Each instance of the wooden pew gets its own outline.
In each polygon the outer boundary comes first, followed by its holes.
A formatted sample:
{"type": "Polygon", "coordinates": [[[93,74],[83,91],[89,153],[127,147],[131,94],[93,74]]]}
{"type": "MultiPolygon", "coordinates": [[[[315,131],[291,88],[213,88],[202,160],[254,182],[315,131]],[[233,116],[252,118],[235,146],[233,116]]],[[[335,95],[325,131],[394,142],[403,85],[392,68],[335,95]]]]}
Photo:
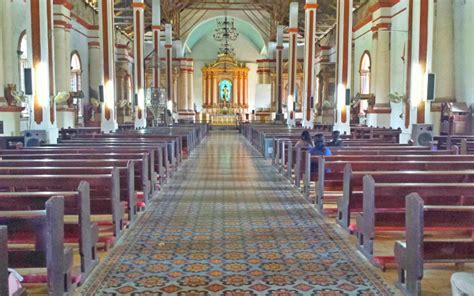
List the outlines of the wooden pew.
{"type": "MultiPolygon", "coordinates": [[[[113,237],[115,240],[119,239],[124,225],[123,221],[124,217],[124,208],[120,201],[120,182],[118,169],[114,168],[110,174],[96,175],[0,175],[0,188],[5,192],[26,192],[34,190],[37,191],[72,191],[76,190],[82,180],[89,183],[90,187],[90,193],[91,215],[105,215],[108,224],[112,226],[113,230],[113,237]]],[[[113,239],[109,237],[99,238],[99,240],[105,240],[106,246],[112,243],[113,239]]]]}
{"type": "MultiPolygon", "coordinates": [[[[150,174],[154,177],[150,180],[148,154],[144,153],[105,153],[87,154],[61,153],[61,152],[45,154],[31,154],[23,153],[23,150],[19,150],[16,154],[7,154],[1,155],[2,160],[52,160],[103,160],[113,159],[125,160],[127,164],[126,167],[119,167],[119,171],[120,175],[124,180],[128,180],[130,174],[135,174],[135,166],[136,162],[142,170],[137,172],[138,179],[142,182],[138,188],[142,189],[144,202],[147,203],[153,193],[156,189],[156,185],[157,179],[155,174],[150,174]],[[133,168],[129,169],[125,168],[127,167],[133,165],[133,168]]],[[[130,196],[134,191],[134,188],[129,190],[132,184],[127,182],[122,184],[122,188],[128,193],[130,199],[135,199],[130,196]]],[[[135,175],[131,176],[135,179],[135,175]]],[[[71,167],[74,165],[68,165],[71,167]]],[[[133,206],[135,203],[131,203],[133,206]]],[[[124,197],[128,195],[123,195],[124,197]]]]}
{"type": "MultiPolygon", "coordinates": [[[[87,182],[81,181],[76,191],[67,192],[63,191],[53,192],[0,192],[0,211],[39,210],[44,209],[45,202],[52,197],[60,195],[64,198],[64,213],[69,216],[73,216],[73,221],[64,221],[64,242],[71,244],[77,244],[81,261],[81,282],[84,281],[92,270],[98,263],[96,248],[99,232],[97,224],[91,222],[90,205],[90,187],[87,182]]],[[[17,235],[9,238],[9,242],[14,243],[23,244],[34,243],[34,233],[23,232],[17,235]]]]}
{"type": "Polygon", "coordinates": [[[23,249],[21,250],[8,248],[8,266],[15,269],[24,268],[45,268],[47,271],[47,276],[40,276],[36,275],[28,276],[24,276],[24,283],[47,283],[48,291],[48,295],[57,295],[70,294],[77,283],[72,277],[73,254],[71,248],[65,248],[64,243],[64,201],[62,197],[53,197],[46,202],[44,210],[28,211],[0,211],[0,225],[8,225],[8,236],[22,231],[29,230],[36,235],[36,240],[34,249],[23,249]]]}
{"type": "Polygon", "coordinates": [[[394,247],[395,259],[397,263],[398,277],[396,285],[405,295],[421,295],[421,283],[423,276],[425,263],[457,263],[474,262],[474,242],[471,240],[453,240],[448,238],[438,237],[431,239],[425,238],[425,231],[426,227],[435,225],[441,227],[448,225],[456,225],[459,227],[474,228],[474,206],[426,206],[423,199],[416,193],[412,193],[406,197],[406,220],[405,224],[410,226],[406,228],[406,242],[398,241],[394,247]]]}
{"type": "MultiPolygon", "coordinates": [[[[466,183],[376,183],[370,175],[366,175],[364,179],[363,208],[363,212],[356,215],[356,231],[358,239],[358,247],[361,252],[372,261],[375,265],[383,267],[388,263],[393,262],[393,257],[380,257],[374,256],[374,247],[376,240],[376,233],[383,231],[403,231],[405,227],[405,196],[411,193],[416,192],[420,194],[428,205],[474,205],[474,184],[470,182],[466,183]]],[[[440,230],[466,230],[462,227],[459,227],[454,224],[447,228],[440,230]]],[[[435,225],[433,230],[439,230],[435,225]]],[[[473,230],[473,228],[467,230],[473,230]]]]}
{"type": "MultiPolygon", "coordinates": [[[[172,155],[175,155],[175,146],[171,143],[164,143],[134,142],[103,141],[95,140],[72,140],[68,141],[64,141],[57,144],[58,146],[91,147],[111,147],[123,148],[131,146],[148,147],[153,149],[162,147],[163,144],[167,147],[163,149],[163,161],[165,168],[165,177],[169,177],[172,175],[172,171],[171,167],[173,159],[177,159],[172,155]]],[[[159,155],[154,157],[158,159],[158,160],[162,158],[159,155]]]]}
{"type": "Polygon", "coordinates": [[[474,181],[474,170],[460,170],[456,171],[454,166],[450,171],[436,170],[415,171],[413,170],[390,171],[388,166],[386,171],[369,171],[365,170],[359,171],[353,171],[351,164],[346,164],[344,171],[343,182],[343,192],[341,197],[337,201],[337,216],[336,221],[340,226],[353,232],[355,229],[355,225],[350,225],[352,212],[362,212],[363,198],[363,179],[366,175],[370,175],[378,183],[462,183],[474,181]]]}
{"type": "Polygon", "coordinates": [[[16,150],[0,150],[0,155],[19,154],[59,154],[57,153],[66,154],[98,154],[119,153],[128,154],[143,153],[148,154],[149,164],[150,162],[149,171],[150,173],[149,180],[153,183],[154,178],[160,178],[162,182],[165,177],[163,162],[163,147],[137,146],[139,145],[119,147],[113,146],[71,146],[50,145],[44,146],[32,148],[27,148],[16,150]]]}
{"type": "Polygon", "coordinates": [[[159,144],[166,144],[169,146],[168,150],[168,156],[172,166],[176,168],[181,161],[181,143],[178,138],[174,137],[168,138],[150,138],[152,137],[146,138],[118,137],[109,137],[111,138],[105,137],[89,138],[86,137],[82,138],[75,138],[70,140],[58,142],[62,145],[66,143],[76,145],[85,145],[98,144],[119,145],[142,144],[158,145],[159,144]]]}
{"type": "MultiPolygon", "coordinates": [[[[304,171],[303,176],[299,178],[303,180],[303,191],[306,197],[308,197],[310,192],[310,181],[317,182],[320,180],[323,180],[321,184],[324,184],[324,175],[327,171],[336,172],[343,172],[344,167],[348,162],[344,163],[344,161],[339,161],[339,167],[330,168],[328,165],[337,165],[331,161],[330,162],[332,156],[329,157],[313,156],[306,152],[305,157],[303,168],[299,171],[304,171]],[[317,172],[315,173],[311,171],[312,166],[317,168],[317,172]]],[[[373,155],[382,155],[386,156],[391,155],[439,155],[436,151],[431,151],[434,153],[427,153],[419,152],[411,150],[386,150],[386,151],[382,149],[378,151],[374,151],[373,155]],[[388,154],[383,154],[385,152],[388,154]]],[[[360,156],[366,156],[370,155],[370,153],[361,153],[360,156]]],[[[355,152],[349,155],[359,155],[355,152]]]]}

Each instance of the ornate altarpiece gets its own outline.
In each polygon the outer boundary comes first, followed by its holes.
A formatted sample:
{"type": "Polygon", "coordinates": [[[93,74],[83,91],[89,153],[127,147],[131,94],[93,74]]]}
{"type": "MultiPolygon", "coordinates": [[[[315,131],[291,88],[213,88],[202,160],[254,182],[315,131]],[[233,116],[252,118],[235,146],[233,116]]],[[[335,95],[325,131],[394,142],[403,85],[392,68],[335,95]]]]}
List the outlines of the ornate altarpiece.
{"type": "Polygon", "coordinates": [[[220,55],[214,63],[207,65],[202,69],[203,77],[203,94],[204,102],[203,106],[207,113],[212,114],[232,114],[243,113],[248,106],[248,74],[249,70],[244,63],[239,62],[229,55],[220,55]]]}

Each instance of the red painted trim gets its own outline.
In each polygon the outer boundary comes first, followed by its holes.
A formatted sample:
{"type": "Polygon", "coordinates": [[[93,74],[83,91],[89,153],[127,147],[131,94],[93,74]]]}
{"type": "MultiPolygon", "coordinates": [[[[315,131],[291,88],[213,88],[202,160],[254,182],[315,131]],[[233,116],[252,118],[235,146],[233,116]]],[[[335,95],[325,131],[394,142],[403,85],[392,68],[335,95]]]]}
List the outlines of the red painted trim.
{"type": "Polygon", "coordinates": [[[151,29],[152,27],[152,30],[158,30],[159,31],[163,28],[159,25],[152,25],[151,29]]]}
{"type": "Polygon", "coordinates": [[[299,29],[297,28],[288,28],[288,33],[298,33],[299,31],[299,29]]]}
{"type": "Polygon", "coordinates": [[[384,8],[389,8],[395,5],[401,1],[399,0],[377,0],[379,1],[375,3],[369,7],[369,12],[373,13],[374,12],[379,9],[384,8]]]}
{"type": "MultiPolygon", "coordinates": [[[[137,89],[141,87],[142,87],[142,55],[141,57],[142,44],[141,25],[140,27],[141,21],[141,19],[140,10],[136,10],[135,13],[135,38],[137,49],[135,63],[136,63],[137,79],[137,89]]],[[[133,4],[139,4],[137,3],[132,3],[133,8],[138,6],[133,6],[133,4]]],[[[141,119],[140,115],[138,118],[141,119]]]]}
{"type": "MultiPolygon", "coordinates": [[[[423,73],[423,76],[426,72],[427,64],[428,40],[428,29],[429,7],[429,0],[420,0],[420,29],[419,36],[420,40],[419,45],[419,63],[423,73]]],[[[423,99],[417,107],[417,123],[425,123],[425,103],[423,99]]]]}
{"type": "Polygon", "coordinates": [[[72,29],[72,25],[68,22],[60,20],[54,20],[54,25],[55,29],[57,27],[62,27],[66,29],[72,29]]]}
{"type": "Polygon", "coordinates": [[[317,4],[305,4],[304,8],[305,10],[312,9],[316,9],[320,6],[317,4]]]}
{"type": "Polygon", "coordinates": [[[291,34],[290,39],[291,37],[291,56],[292,70],[289,90],[291,95],[294,96],[295,88],[294,90],[295,85],[296,67],[296,34],[291,34]]]}
{"type": "Polygon", "coordinates": [[[145,8],[145,4],[143,3],[136,2],[132,2],[131,5],[132,8],[143,9],[145,8]]]}
{"type": "Polygon", "coordinates": [[[309,46],[308,50],[307,61],[308,69],[306,75],[307,83],[306,96],[306,120],[309,121],[311,120],[311,108],[312,110],[311,101],[312,84],[313,70],[313,58],[314,60],[313,52],[313,48],[314,44],[313,40],[314,30],[314,15],[315,11],[311,10],[309,13],[309,33],[308,31],[309,37],[309,46]]]}
{"type": "Polygon", "coordinates": [[[71,3],[66,0],[54,0],[53,4],[56,5],[61,5],[65,7],[66,9],[71,10],[74,8],[74,4],[71,3]]]}
{"type": "Polygon", "coordinates": [[[344,11],[343,28],[344,32],[343,33],[343,63],[342,72],[343,70],[342,77],[342,82],[346,88],[346,86],[348,81],[348,68],[349,48],[350,44],[349,43],[349,31],[348,33],[349,27],[349,12],[348,14],[349,6],[349,1],[347,0],[345,1],[344,2],[344,11]]]}
{"type": "Polygon", "coordinates": [[[34,120],[37,124],[41,124],[43,121],[43,110],[37,90],[38,86],[41,82],[40,74],[37,70],[41,62],[41,36],[40,25],[41,21],[40,14],[40,5],[39,1],[31,1],[30,4],[31,20],[31,24],[32,56],[33,68],[35,69],[34,74],[35,87],[34,94],[34,120]]]}
{"type": "Polygon", "coordinates": [[[71,11],[71,17],[75,19],[76,21],[77,22],[83,26],[87,29],[92,30],[98,30],[99,28],[99,26],[97,25],[91,24],[87,22],[87,21],[83,19],[78,15],[71,11]]]}
{"type": "Polygon", "coordinates": [[[153,33],[154,39],[153,37],[154,47],[154,59],[155,67],[153,71],[154,71],[154,79],[153,84],[155,88],[158,88],[159,86],[159,80],[158,82],[159,74],[159,70],[158,66],[159,58],[159,29],[154,29],[153,33]]]}

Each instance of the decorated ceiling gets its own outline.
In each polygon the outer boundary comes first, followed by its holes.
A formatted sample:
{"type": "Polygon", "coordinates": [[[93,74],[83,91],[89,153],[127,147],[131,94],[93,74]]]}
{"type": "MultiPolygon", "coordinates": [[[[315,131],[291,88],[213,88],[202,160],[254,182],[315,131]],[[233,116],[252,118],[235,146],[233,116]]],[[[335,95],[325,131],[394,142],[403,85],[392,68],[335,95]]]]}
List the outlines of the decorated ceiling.
{"type": "MultiPolygon", "coordinates": [[[[258,46],[262,43],[275,39],[277,26],[281,24],[287,26],[289,22],[289,4],[295,0],[174,0],[161,0],[161,11],[162,23],[172,23],[174,38],[186,40],[190,34],[197,26],[201,26],[201,30],[214,30],[208,21],[226,14],[240,21],[243,29],[251,35],[251,31],[258,31],[260,36],[254,37],[252,41],[258,46]],[[252,26],[251,30],[246,26],[252,26]]],[[[317,20],[317,34],[320,38],[335,26],[337,0],[318,0],[319,6],[317,20]]],[[[131,4],[134,0],[115,0],[115,24],[124,32],[133,38],[133,12],[131,4]]],[[[151,31],[152,11],[152,0],[145,0],[145,24],[147,32],[151,31]]],[[[299,0],[300,6],[299,25],[302,36],[304,32],[304,0],[299,0]]],[[[354,0],[354,7],[356,8],[369,0],[354,0]]],[[[92,6],[97,8],[97,0],[84,0],[92,6]]],[[[188,41],[192,43],[193,39],[188,41]]]]}

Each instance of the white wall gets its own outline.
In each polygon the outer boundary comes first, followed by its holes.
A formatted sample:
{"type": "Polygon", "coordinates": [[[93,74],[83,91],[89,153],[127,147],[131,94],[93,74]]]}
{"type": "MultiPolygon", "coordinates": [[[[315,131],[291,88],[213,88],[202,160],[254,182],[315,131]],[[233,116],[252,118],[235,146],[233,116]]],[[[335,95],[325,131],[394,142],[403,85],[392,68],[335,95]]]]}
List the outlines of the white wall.
{"type": "Polygon", "coordinates": [[[474,56],[473,52],[474,48],[474,35],[473,31],[474,25],[474,0],[454,0],[454,33],[455,67],[455,95],[458,102],[467,102],[469,105],[474,103],[474,56]]]}

